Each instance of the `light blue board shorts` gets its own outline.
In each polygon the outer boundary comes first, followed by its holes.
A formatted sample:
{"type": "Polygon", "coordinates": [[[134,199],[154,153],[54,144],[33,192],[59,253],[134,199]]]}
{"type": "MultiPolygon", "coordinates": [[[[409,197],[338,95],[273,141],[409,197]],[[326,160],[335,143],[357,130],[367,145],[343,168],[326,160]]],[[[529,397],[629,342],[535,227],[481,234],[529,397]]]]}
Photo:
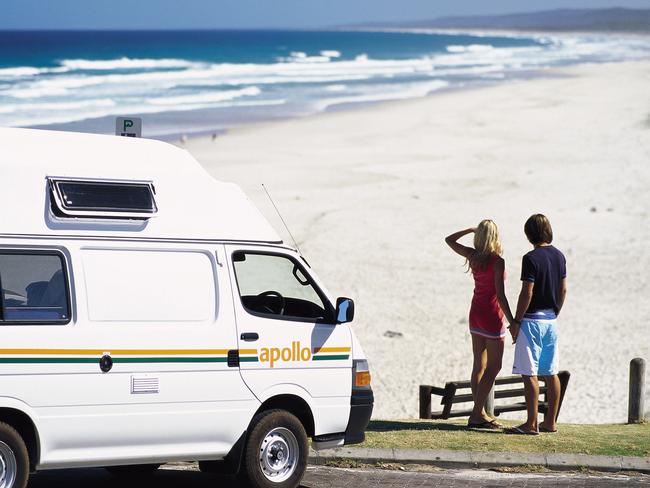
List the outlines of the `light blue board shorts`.
{"type": "Polygon", "coordinates": [[[557,323],[556,316],[553,310],[542,310],[532,313],[527,313],[522,320],[520,330],[515,347],[513,374],[518,374],[526,376],[551,376],[558,373],[558,361],[559,357],[557,323]]]}

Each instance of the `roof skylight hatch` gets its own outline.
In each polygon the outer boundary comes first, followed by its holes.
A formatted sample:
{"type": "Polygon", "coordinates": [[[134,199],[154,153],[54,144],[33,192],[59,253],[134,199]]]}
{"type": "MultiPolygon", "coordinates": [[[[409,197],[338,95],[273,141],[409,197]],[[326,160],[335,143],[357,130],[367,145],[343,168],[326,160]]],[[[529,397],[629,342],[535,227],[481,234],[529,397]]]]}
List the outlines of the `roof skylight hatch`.
{"type": "Polygon", "coordinates": [[[156,215],[158,211],[155,199],[155,189],[151,181],[128,181],[62,178],[55,177],[48,177],[53,213],[59,217],[127,219],[148,219],[156,215]]]}

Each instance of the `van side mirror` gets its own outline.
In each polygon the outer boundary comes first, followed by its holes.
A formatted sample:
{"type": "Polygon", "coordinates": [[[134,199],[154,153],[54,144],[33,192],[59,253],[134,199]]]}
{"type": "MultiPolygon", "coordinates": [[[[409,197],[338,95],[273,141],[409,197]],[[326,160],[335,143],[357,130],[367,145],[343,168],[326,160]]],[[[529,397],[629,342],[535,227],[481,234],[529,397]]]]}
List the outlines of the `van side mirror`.
{"type": "Polygon", "coordinates": [[[351,298],[339,297],[336,303],[336,317],[337,323],[347,323],[352,321],[354,317],[354,302],[351,298]]]}

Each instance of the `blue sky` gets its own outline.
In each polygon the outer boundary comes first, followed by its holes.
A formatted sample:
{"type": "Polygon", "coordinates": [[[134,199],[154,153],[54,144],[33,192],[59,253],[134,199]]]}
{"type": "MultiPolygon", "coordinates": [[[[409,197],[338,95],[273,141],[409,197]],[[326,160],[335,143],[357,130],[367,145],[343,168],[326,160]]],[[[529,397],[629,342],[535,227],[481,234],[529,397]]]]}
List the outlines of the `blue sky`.
{"type": "Polygon", "coordinates": [[[622,0],[615,2],[608,0],[526,0],[414,0],[2,0],[0,18],[0,29],[42,28],[47,29],[164,29],[286,27],[290,28],[317,27],[368,21],[419,20],[451,15],[494,14],[541,10],[556,8],[597,8],[619,6],[638,8],[649,8],[649,0],[622,0]]]}

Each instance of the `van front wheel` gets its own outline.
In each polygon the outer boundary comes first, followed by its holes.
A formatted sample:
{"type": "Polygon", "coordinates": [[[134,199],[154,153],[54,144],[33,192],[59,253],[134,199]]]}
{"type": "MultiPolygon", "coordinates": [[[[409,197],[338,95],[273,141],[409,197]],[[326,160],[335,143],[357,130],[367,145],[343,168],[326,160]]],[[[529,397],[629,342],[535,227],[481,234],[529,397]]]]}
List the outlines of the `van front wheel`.
{"type": "Polygon", "coordinates": [[[307,435],[303,426],[296,416],[284,410],[274,409],[259,414],[252,421],[252,429],[247,439],[244,455],[244,465],[241,473],[247,482],[255,488],[294,488],[298,486],[306,470],[308,451],[308,444],[307,435]]]}
{"type": "Polygon", "coordinates": [[[26,487],[29,475],[29,461],[28,452],[23,439],[14,428],[4,422],[0,422],[0,488],[22,488],[26,487]]]}

